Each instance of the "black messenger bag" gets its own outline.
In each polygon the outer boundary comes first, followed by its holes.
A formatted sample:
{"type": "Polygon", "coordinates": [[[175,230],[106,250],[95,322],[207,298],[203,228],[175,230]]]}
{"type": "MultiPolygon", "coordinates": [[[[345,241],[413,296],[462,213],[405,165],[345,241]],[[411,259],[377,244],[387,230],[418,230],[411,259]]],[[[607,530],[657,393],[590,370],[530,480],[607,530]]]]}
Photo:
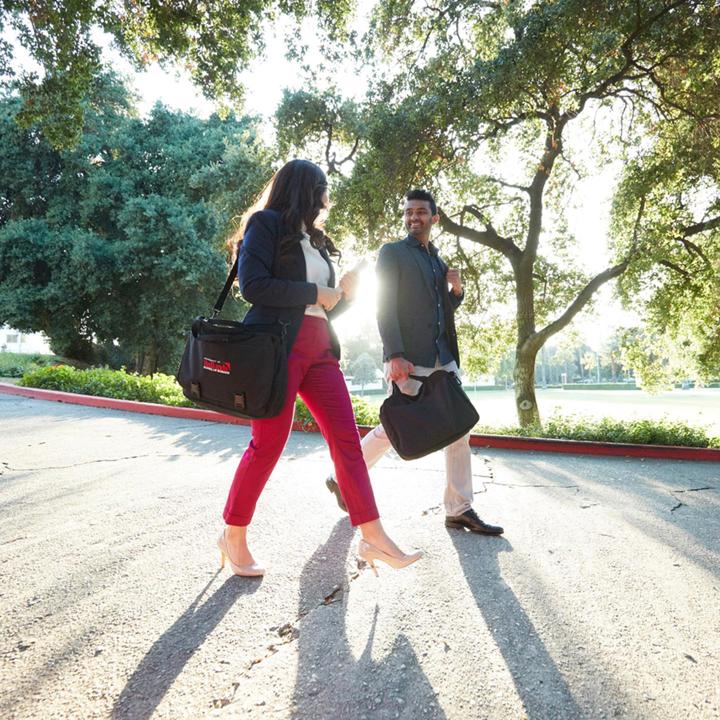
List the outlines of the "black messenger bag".
{"type": "Polygon", "coordinates": [[[417,459],[447,446],[467,434],[479,420],[479,415],[464,391],[456,374],[442,370],[437,370],[428,376],[408,375],[422,383],[419,393],[414,396],[403,394],[394,381],[392,394],[382,403],[380,410],[380,420],[394,449],[405,460],[417,459]]]}
{"type": "Polygon", "coordinates": [[[287,388],[287,356],[285,344],[286,325],[246,325],[240,322],[223,320],[218,317],[237,272],[238,264],[237,258],[209,318],[198,317],[193,321],[176,377],[186,397],[198,405],[221,413],[252,419],[268,418],[278,414],[283,407],[287,388]]]}

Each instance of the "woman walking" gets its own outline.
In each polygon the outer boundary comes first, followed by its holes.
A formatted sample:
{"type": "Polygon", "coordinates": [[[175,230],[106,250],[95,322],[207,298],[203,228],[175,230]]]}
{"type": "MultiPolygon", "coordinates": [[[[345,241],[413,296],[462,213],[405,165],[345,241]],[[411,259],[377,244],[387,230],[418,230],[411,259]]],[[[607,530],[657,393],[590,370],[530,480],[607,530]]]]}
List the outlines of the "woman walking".
{"type": "Polygon", "coordinates": [[[317,218],[329,203],[326,177],[320,167],[306,160],[291,160],[277,172],[266,190],[264,208],[249,218],[239,250],[238,276],[242,295],[252,305],[244,320],[246,324],[282,323],[287,327],[288,387],[284,406],[276,417],[252,421],[252,438],[237,468],[224,511],[226,526],[218,541],[222,562],[227,558],[235,575],[264,575],[264,568],[256,562],[247,544],[247,532],[259,495],[279,459],[290,432],[297,393],[302,397],[328,444],[336,472],[336,478],[353,525],[359,527],[362,536],[357,553],[375,569],[374,560],[381,560],[395,568],[405,567],[421,557],[420,552],[408,555],[400,550],[382,528],[361,449],[350,399],[339,364],[339,343],[329,320],[344,310],[354,294],[356,279],[351,273],[342,277],[337,288],[330,256],[339,254],[328,237],[316,225],[317,218]]]}

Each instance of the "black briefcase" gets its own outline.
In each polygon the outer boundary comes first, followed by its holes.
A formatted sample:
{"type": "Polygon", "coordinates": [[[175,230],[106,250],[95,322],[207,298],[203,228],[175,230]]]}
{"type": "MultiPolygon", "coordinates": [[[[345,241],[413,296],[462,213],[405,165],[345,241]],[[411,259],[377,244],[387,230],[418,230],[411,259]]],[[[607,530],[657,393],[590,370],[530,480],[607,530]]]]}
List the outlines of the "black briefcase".
{"type": "Polygon", "coordinates": [[[464,391],[456,374],[442,370],[438,370],[426,377],[409,375],[422,383],[419,393],[414,396],[403,394],[394,382],[392,393],[382,404],[380,410],[380,420],[394,449],[405,460],[416,459],[443,448],[467,434],[479,422],[479,415],[464,391]]]}
{"type": "Polygon", "coordinates": [[[268,418],[278,414],[283,407],[287,389],[287,355],[285,343],[285,326],[249,325],[217,318],[237,272],[237,259],[215,306],[211,318],[197,317],[192,324],[176,378],[185,396],[196,404],[221,413],[252,419],[268,418]]]}

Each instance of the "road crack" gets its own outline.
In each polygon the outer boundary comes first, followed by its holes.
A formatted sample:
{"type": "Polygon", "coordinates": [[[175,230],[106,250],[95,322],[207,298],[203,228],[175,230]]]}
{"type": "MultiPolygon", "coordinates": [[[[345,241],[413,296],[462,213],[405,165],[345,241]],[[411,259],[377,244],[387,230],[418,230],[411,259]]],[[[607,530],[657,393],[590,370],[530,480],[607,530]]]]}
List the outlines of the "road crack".
{"type": "Polygon", "coordinates": [[[154,458],[165,458],[176,459],[185,457],[181,454],[168,454],[146,453],[148,454],[127,456],[115,458],[104,458],[73,463],[67,465],[53,466],[23,467],[12,467],[7,464],[3,463],[8,470],[12,472],[31,472],[49,470],[53,470],[70,469],[95,464],[120,462],[128,460],[142,459],[151,457],[154,458]]]}
{"type": "Polygon", "coordinates": [[[670,494],[673,499],[677,501],[677,504],[670,509],[671,513],[677,510],[682,507],[688,507],[688,504],[681,501],[676,495],[686,493],[704,491],[717,489],[713,486],[701,486],[703,487],[687,488],[681,489],[677,489],[670,491],[670,494]]]}
{"type": "Polygon", "coordinates": [[[676,489],[670,492],[672,494],[676,493],[679,494],[687,492],[694,492],[708,490],[712,490],[717,489],[713,486],[705,486],[701,487],[693,488],[680,489],[676,489]]]}
{"type": "MultiPolygon", "coordinates": [[[[336,586],[315,605],[298,614],[294,621],[271,627],[270,631],[275,632],[279,639],[272,642],[264,648],[264,654],[257,656],[250,661],[242,674],[243,677],[249,677],[252,670],[273,656],[283,648],[297,641],[300,636],[300,630],[298,626],[310,613],[341,601],[350,588],[351,583],[359,577],[361,572],[368,564],[356,557],[357,569],[346,575],[346,581],[336,586]]],[[[229,693],[219,698],[215,698],[210,702],[213,708],[220,709],[232,703],[241,684],[239,681],[233,681],[229,693]]]]}
{"type": "Polygon", "coordinates": [[[334,586],[330,592],[326,595],[318,603],[299,613],[293,621],[279,626],[274,626],[269,629],[278,634],[279,640],[271,643],[265,647],[265,654],[252,659],[246,667],[247,672],[273,655],[284,646],[296,641],[300,635],[300,630],[298,626],[309,614],[317,610],[342,601],[350,586],[360,576],[361,572],[368,564],[356,557],[357,569],[346,576],[346,581],[339,585],[334,586]]]}

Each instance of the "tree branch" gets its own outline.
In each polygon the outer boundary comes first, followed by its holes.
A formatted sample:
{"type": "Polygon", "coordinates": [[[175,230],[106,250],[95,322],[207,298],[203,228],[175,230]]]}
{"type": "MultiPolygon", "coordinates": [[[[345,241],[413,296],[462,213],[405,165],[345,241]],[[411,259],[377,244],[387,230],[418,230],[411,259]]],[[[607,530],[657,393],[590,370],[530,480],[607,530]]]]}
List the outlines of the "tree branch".
{"type": "Polygon", "coordinates": [[[457,223],[452,220],[441,210],[439,210],[441,228],[446,232],[472,241],[490,248],[499,252],[509,259],[513,267],[521,255],[520,249],[510,239],[499,236],[490,225],[486,231],[482,231],[457,223]]]}
{"type": "Polygon", "coordinates": [[[625,259],[620,263],[601,272],[588,282],[561,316],[527,338],[526,343],[537,352],[548,339],[568,325],[572,320],[588,303],[596,291],[605,283],[623,274],[627,269],[637,251],[640,225],[646,203],[646,196],[642,196],[639,204],[638,211],[634,225],[631,247],[625,259]]]}
{"type": "Polygon", "coordinates": [[[705,231],[720,227],[720,216],[717,216],[711,219],[699,222],[683,228],[682,237],[687,238],[705,231]]]}
{"type": "Polygon", "coordinates": [[[541,111],[533,111],[525,113],[521,113],[514,117],[503,119],[489,119],[483,122],[491,128],[475,136],[476,141],[488,140],[497,137],[500,133],[508,130],[520,123],[530,119],[539,119],[547,121],[549,118],[548,114],[541,111]]]}
{"type": "Polygon", "coordinates": [[[527,236],[522,259],[523,273],[531,272],[536,258],[542,221],[544,188],[552,170],[556,158],[562,151],[562,132],[568,119],[560,116],[557,107],[551,107],[548,112],[547,129],[543,154],[529,188],[530,206],[527,236]]]}
{"type": "Polygon", "coordinates": [[[504,187],[520,190],[526,193],[530,193],[530,187],[506,182],[500,179],[493,176],[485,175],[483,179],[496,183],[504,187]]]}
{"type": "Polygon", "coordinates": [[[702,249],[695,243],[687,238],[692,236],[715,228],[720,226],[720,216],[688,226],[682,229],[680,237],[674,238],[683,245],[690,255],[694,254],[701,258],[707,269],[712,269],[712,263],[702,249]]]}
{"type": "MultiPolygon", "coordinates": [[[[664,6],[654,15],[642,21],[638,12],[635,28],[625,40],[620,47],[624,60],[622,67],[617,71],[605,79],[594,88],[578,95],[578,108],[572,111],[568,110],[563,114],[569,119],[575,117],[581,113],[587,101],[593,98],[600,99],[606,96],[610,88],[618,82],[625,79],[631,67],[635,67],[642,70],[637,64],[632,52],[634,43],[640,35],[665,15],[681,5],[686,4],[687,0],[677,0],[664,6]]],[[[642,76],[647,77],[647,72],[642,76]]]]}
{"type": "Polygon", "coordinates": [[[581,291],[561,316],[528,338],[526,342],[538,349],[552,336],[568,325],[571,321],[588,303],[596,291],[605,283],[623,274],[630,263],[626,260],[621,263],[605,270],[594,277],[581,291]]]}
{"type": "Polygon", "coordinates": [[[682,275],[687,279],[689,279],[692,277],[691,273],[686,270],[678,265],[670,261],[666,260],[660,260],[659,264],[663,266],[673,270],[678,273],[682,275]]]}

